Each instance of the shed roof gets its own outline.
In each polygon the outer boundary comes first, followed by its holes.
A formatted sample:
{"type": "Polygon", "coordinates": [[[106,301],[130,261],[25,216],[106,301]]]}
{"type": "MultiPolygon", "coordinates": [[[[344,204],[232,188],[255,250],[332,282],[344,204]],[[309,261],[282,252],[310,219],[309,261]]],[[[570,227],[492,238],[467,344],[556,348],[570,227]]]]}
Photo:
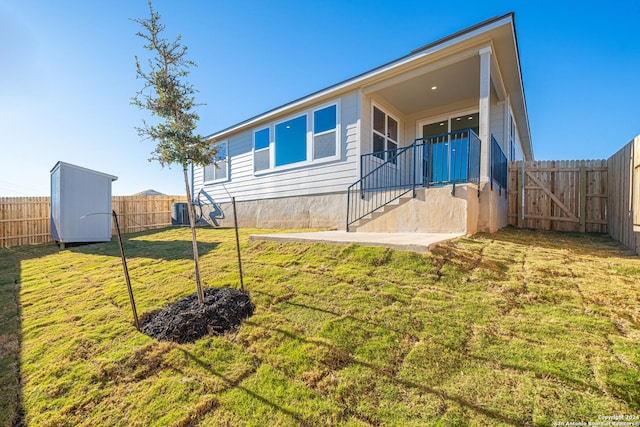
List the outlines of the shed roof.
{"type": "Polygon", "coordinates": [[[63,167],[67,167],[93,174],[97,175],[101,175],[110,178],[113,182],[119,178],[116,176],[105,173],[93,170],[72,164],[60,161],[58,161],[51,170],[50,173],[53,173],[57,169],[63,167]]]}

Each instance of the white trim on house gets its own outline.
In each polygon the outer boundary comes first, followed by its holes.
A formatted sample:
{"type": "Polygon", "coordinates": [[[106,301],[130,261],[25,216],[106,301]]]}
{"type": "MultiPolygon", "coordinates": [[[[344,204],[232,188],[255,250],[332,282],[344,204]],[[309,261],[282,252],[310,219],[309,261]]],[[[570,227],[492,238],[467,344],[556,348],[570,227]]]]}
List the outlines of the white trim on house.
{"type": "Polygon", "coordinates": [[[339,160],[342,156],[341,131],[342,126],[341,123],[341,106],[340,99],[325,103],[320,105],[316,108],[311,109],[310,114],[311,121],[310,126],[311,138],[311,142],[309,145],[310,153],[309,153],[311,161],[314,164],[339,160]],[[336,106],[336,124],[334,128],[316,133],[314,128],[315,124],[314,114],[332,106],[336,106]],[[331,134],[330,133],[335,132],[335,154],[331,156],[320,157],[316,160],[315,155],[316,137],[331,134]]]}
{"type": "Polygon", "coordinates": [[[422,138],[426,136],[422,134],[422,128],[424,125],[442,121],[447,121],[447,129],[444,133],[450,133],[450,119],[466,115],[479,114],[478,108],[469,108],[467,109],[462,109],[453,111],[449,113],[425,118],[416,120],[416,132],[417,138],[422,138]]]}
{"type": "Polygon", "coordinates": [[[372,99],[370,113],[371,124],[370,128],[371,134],[371,139],[369,143],[371,153],[375,152],[374,145],[374,135],[377,134],[384,138],[384,151],[389,150],[388,143],[390,139],[396,146],[396,149],[400,148],[401,138],[401,129],[403,125],[402,121],[393,113],[389,113],[389,109],[380,104],[372,99]],[[380,111],[385,114],[385,129],[386,135],[383,135],[374,129],[374,125],[375,121],[374,112],[376,108],[380,111]],[[395,140],[388,136],[388,119],[389,117],[396,122],[397,130],[396,128],[397,135],[395,140]]]}
{"type": "Polygon", "coordinates": [[[479,77],[480,81],[479,104],[479,129],[478,136],[482,142],[481,147],[480,182],[488,182],[490,179],[490,167],[489,163],[491,146],[490,143],[491,132],[490,127],[490,118],[491,104],[490,100],[491,94],[491,58],[493,50],[489,45],[479,50],[480,62],[480,68],[479,77]]]}

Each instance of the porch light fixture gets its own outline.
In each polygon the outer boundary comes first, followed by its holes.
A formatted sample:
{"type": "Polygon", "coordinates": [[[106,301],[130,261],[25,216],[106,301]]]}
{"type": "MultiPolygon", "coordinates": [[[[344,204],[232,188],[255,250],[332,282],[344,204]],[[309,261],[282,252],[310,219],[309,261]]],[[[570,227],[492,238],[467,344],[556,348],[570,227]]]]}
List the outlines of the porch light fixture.
{"type": "Polygon", "coordinates": [[[437,88],[437,86],[433,86],[432,85],[431,90],[436,90],[437,88]]]}

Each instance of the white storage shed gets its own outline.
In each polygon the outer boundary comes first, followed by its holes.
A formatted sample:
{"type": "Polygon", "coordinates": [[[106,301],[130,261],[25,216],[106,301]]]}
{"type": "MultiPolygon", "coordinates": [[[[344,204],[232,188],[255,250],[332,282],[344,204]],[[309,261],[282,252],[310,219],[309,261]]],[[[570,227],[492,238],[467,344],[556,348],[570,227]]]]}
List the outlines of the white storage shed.
{"type": "Polygon", "coordinates": [[[66,243],[91,242],[102,242],[110,240],[112,235],[112,182],[118,178],[112,175],[88,169],[60,161],[51,169],[51,199],[50,230],[52,238],[62,246],[66,243]]]}

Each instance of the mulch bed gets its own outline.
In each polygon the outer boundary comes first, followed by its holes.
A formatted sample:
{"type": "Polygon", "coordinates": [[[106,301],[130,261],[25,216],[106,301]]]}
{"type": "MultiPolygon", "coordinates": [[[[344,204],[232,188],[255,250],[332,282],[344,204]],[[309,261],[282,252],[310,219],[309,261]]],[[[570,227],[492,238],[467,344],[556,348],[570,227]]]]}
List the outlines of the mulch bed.
{"type": "Polygon", "coordinates": [[[193,294],[172,303],[159,311],[149,314],[141,320],[141,331],[147,335],[160,340],[182,343],[193,342],[206,335],[213,334],[221,334],[236,329],[244,319],[252,315],[255,308],[246,292],[228,287],[222,288],[210,288],[205,290],[205,303],[202,307],[198,301],[197,295],[193,294]]]}

